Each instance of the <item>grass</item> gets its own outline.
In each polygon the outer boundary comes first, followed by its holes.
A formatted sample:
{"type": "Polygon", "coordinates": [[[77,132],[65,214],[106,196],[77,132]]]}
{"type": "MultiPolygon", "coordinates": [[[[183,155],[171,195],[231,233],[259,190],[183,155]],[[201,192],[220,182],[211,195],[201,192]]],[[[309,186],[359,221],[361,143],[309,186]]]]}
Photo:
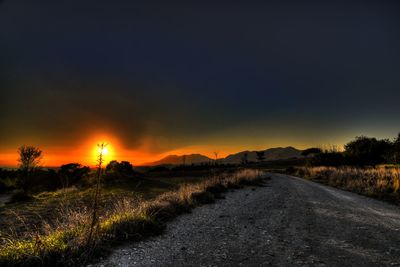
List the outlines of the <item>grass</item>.
{"type": "MultiPolygon", "coordinates": [[[[32,196],[30,201],[21,202],[9,204],[0,208],[0,231],[12,236],[14,239],[28,237],[33,230],[40,233],[44,233],[46,224],[52,225],[56,224],[65,217],[65,211],[83,212],[83,210],[90,208],[93,189],[89,188],[79,189],[75,187],[68,188],[49,192],[42,192],[32,196]]],[[[200,182],[203,178],[195,177],[189,177],[165,178],[161,176],[136,179],[126,180],[121,183],[110,186],[103,187],[101,201],[102,211],[105,211],[113,207],[113,203],[120,201],[123,197],[145,200],[152,199],[161,194],[178,188],[183,184],[200,182]]]]}
{"type": "MultiPolygon", "coordinates": [[[[237,188],[247,185],[260,185],[264,174],[256,170],[239,170],[233,173],[216,175],[210,178],[188,184],[181,184],[177,189],[164,192],[151,199],[144,199],[136,197],[126,197],[118,199],[114,204],[104,205],[99,224],[96,232],[94,245],[89,247],[86,243],[90,216],[88,209],[82,208],[77,210],[69,207],[64,207],[61,216],[50,224],[44,222],[41,231],[34,230],[28,231],[22,236],[16,237],[10,234],[0,233],[0,266],[71,266],[84,265],[97,256],[102,255],[109,249],[112,244],[126,240],[139,240],[148,236],[161,233],[164,228],[165,223],[182,213],[188,212],[196,206],[212,202],[224,192],[230,188],[237,188]]],[[[79,193],[72,190],[71,195],[79,193]]],[[[47,197],[43,195],[37,197],[47,197]]]]}
{"type": "Polygon", "coordinates": [[[346,167],[305,167],[293,169],[293,174],[304,178],[349,191],[398,204],[400,204],[400,168],[395,166],[393,167],[382,166],[374,168],[370,167],[366,168],[346,167]]]}

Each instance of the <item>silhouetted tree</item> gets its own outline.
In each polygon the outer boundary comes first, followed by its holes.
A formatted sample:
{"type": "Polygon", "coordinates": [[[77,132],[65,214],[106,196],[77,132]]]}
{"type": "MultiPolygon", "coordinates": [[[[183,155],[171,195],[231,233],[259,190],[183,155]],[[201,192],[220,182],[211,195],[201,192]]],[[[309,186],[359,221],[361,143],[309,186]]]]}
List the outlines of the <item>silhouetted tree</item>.
{"type": "Polygon", "coordinates": [[[259,162],[263,162],[265,159],[265,151],[258,151],[256,152],[257,158],[257,159],[259,162]]]}
{"type": "Polygon", "coordinates": [[[214,153],[215,159],[215,165],[218,165],[218,158],[219,152],[217,151],[212,152],[214,153]]]}
{"type": "Polygon", "coordinates": [[[18,150],[20,166],[21,174],[19,181],[19,184],[25,194],[28,190],[29,186],[29,178],[30,176],[39,165],[42,158],[42,151],[38,148],[31,146],[22,145],[18,150]]]}
{"type": "Polygon", "coordinates": [[[111,160],[107,165],[105,170],[106,174],[121,175],[130,175],[134,174],[133,166],[130,162],[126,161],[123,161],[119,162],[115,160],[111,160]]]}
{"type": "Polygon", "coordinates": [[[86,166],[82,166],[81,164],[77,163],[70,163],[61,166],[58,172],[62,182],[62,186],[65,187],[76,184],[81,181],[88,176],[90,172],[90,168],[86,166]]]}
{"type": "Polygon", "coordinates": [[[130,162],[126,161],[123,161],[119,162],[115,160],[111,160],[105,169],[105,173],[104,178],[105,183],[109,185],[118,183],[126,179],[131,179],[138,174],[134,171],[133,166],[130,162]]]}
{"type": "Polygon", "coordinates": [[[316,154],[315,155],[314,153],[312,158],[308,159],[307,164],[309,164],[315,166],[340,166],[345,164],[345,159],[343,153],[339,151],[331,150],[325,150],[320,153],[316,154]]]}
{"type": "Polygon", "coordinates": [[[363,136],[360,136],[345,145],[345,155],[348,163],[361,166],[369,165],[374,166],[378,164],[384,163],[387,158],[392,150],[393,146],[389,140],[385,139],[381,140],[377,140],[376,138],[371,138],[363,136]]]}
{"type": "Polygon", "coordinates": [[[393,142],[392,145],[392,149],[390,161],[394,163],[395,164],[399,164],[400,162],[400,132],[397,137],[393,142]]]}
{"type": "Polygon", "coordinates": [[[130,162],[126,161],[121,161],[120,166],[120,171],[123,173],[127,173],[125,174],[131,175],[135,173],[134,169],[133,171],[133,166],[130,162]]]}

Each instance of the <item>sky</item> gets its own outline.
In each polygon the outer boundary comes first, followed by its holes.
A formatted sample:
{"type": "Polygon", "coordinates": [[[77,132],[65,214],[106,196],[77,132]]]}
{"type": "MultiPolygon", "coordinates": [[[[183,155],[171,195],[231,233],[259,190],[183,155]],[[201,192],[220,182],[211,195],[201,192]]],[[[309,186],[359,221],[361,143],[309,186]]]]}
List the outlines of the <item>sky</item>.
{"type": "Polygon", "coordinates": [[[242,150],[255,150],[281,146],[293,146],[301,149],[313,146],[342,145],[359,134],[392,139],[400,130],[400,4],[393,1],[232,1],[172,1],[36,0],[0,0],[0,165],[17,165],[17,148],[23,144],[40,147],[44,152],[44,164],[52,166],[67,162],[94,163],[95,144],[106,140],[115,159],[131,161],[135,165],[155,160],[168,154],[201,153],[211,156],[215,150],[222,156],[242,150]]]}

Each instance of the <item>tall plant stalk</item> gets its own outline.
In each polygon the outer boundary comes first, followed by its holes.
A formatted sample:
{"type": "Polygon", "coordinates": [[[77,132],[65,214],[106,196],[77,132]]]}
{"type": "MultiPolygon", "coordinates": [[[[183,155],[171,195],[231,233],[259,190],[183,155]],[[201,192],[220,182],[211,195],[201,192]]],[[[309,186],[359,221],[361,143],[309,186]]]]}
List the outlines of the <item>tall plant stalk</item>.
{"type": "Polygon", "coordinates": [[[101,181],[102,169],[102,165],[104,161],[104,152],[107,145],[106,143],[100,143],[102,144],[98,144],[99,152],[97,162],[97,170],[96,177],[95,192],[94,194],[93,203],[91,221],[88,238],[87,242],[89,246],[93,241],[93,237],[94,233],[97,228],[98,224],[99,199],[101,195],[101,181]]]}

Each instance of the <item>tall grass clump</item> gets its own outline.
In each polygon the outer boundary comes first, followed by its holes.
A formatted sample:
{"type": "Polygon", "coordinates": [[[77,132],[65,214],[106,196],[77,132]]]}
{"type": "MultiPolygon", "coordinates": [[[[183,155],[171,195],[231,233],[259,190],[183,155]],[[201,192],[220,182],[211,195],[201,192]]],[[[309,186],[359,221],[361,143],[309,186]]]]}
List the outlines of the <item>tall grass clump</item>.
{"type": "Polygon", "coordinates": [[[164,193],[154,199],[145,201],[139,199],[127,198],[120,200],[98,217],[96,231],[89,232],[87,226],[91,225],[93,218],[92,210],[82,209],[78,211],[66,209],[62,220],[55,224],[47,224],[43,232],[33,231],[22,239],[0,232],[0,266],[81,266],[86,264],[94,258],[105,253],[113,243],[125,240],[139,240],[147,236],[158,234],[164,229],[165,223],[182,213],[188,212],[196,206],[212,202],[230,188],[236,188],[248,185],[261,185],[264,178],[264,173],[260,171],[243,169],[232,173],[223,174],[205,179],[198,183],[185,185],[174,191],[164,193]],[[91,241],[89,245],[87,241],[89,237],[91,241]]]}
{"type": "Polygon", "coordinates": [[[373,197],[398,203],[400,203],[400,169],[397,167],[387,167],[383,166],[374,168],[370,167],[361,168],[359,167],[310,167],[298,168],[295,172],[296,175],[332,186],[358,193],[364,195],[373,197]]]}

